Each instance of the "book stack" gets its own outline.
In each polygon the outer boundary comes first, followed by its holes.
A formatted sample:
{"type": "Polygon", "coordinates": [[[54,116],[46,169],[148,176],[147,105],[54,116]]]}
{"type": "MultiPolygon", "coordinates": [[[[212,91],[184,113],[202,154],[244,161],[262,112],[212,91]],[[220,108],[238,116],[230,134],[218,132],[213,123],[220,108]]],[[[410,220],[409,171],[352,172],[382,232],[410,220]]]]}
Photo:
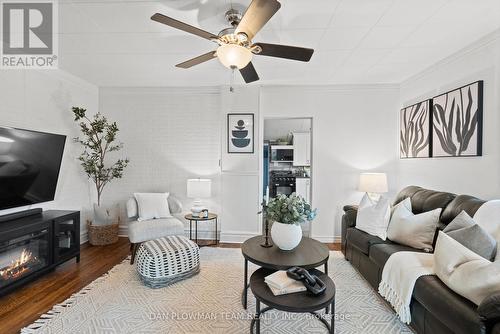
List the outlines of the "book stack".
{"type": "Polygon", "coordinates": [[[300,292],[307,290],[301,281],[298,281],[288,277],[286,271],[277,271],[272,274],[265,277],[265,282],[275,296],[288,294],[300,292]]]}

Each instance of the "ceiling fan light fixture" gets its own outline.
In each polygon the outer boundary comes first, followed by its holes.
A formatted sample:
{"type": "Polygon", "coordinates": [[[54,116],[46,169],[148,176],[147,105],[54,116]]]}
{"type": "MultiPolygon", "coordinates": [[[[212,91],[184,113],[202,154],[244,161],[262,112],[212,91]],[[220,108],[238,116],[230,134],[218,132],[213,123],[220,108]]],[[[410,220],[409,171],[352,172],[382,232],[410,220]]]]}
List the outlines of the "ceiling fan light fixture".
{"type": "Polygon", "coordinates": [[[251,51],[244,47],[237,44],[222,44],[217,49],[217,56],[220,61],[225,67],[230,68],[235,67],[239,69],[246,67],[251,60],[253,55],[251,51]]]}

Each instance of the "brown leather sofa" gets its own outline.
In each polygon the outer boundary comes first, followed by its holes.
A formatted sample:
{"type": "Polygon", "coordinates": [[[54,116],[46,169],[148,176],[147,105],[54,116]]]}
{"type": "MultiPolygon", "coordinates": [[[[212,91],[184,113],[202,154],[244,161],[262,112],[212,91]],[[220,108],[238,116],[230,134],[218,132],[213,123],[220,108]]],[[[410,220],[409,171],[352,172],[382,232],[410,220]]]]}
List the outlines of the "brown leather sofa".
{"type": "MultiPolygon", "coordinates": [[[[411,326],[419,333],[431,334],[442,333],[461,333],[465,334],[482,333],[500,334],[500,291],[486,299],[479,307],[451,290],[436,276],[423,276],[417,280],[413,293],[412,301],[410,306],[412,318],[411,326]]],[[[357,206],[345,206],[342,221],[342,251],[347,259],[377,291],[380,282],[383,268],[390,255],[399,251],[420,251],[410,247],[383,240],[355,228],[356,222],[357,206]]],[[[439,208],[443,208],[438,229],[442,229],[448,224],[464,209],[471,217],[485,201],[466,195],[456,195],[451,193],[434,191],[415,186],[411,186],[402,190],[397,196],[394,205],[409,197],[411,198],[413,212],[417,214],[439,208]]]]}

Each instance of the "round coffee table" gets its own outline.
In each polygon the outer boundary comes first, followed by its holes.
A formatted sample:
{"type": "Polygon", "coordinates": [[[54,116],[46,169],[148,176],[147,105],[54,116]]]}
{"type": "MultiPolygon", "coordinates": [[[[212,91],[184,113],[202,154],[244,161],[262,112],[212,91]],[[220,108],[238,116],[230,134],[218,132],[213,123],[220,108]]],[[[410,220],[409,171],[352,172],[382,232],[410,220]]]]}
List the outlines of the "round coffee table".
{"type": "Polygon", "coordinates": [[[324,273],[328,275],[328,268],[329,250],[327,246],[320,242],[307,237],[303,237],[299,245],[291,251],[283,251],[274,245],[269,248],[262,247],[263,240],[263,236],[257,236],[249,239],[244,242],[241,247],[244,258],[244,287],[242,297],[243,308],[247,309],[248,277],[248,261],[249,261],[261,267],[273,270],[286,270],[292,267],[297,266],[306,269],[314,269],[324,264],[324,273]]]}
{"type": "Polygon", "coordinates": [[[275,271],[264,268],[260,268],[251,275],[250,282],[250,287],[256,299],[256,314],[251,323],[251,334],[256,326],[256,333],[260,334],[260,318],[263,313],[273,309],[289,312],[298,313],[310,313],[316,316],[317,319],[324,323],[330,334],[334,332],[335,304],[335,294],[336,290],[334,282],[327,275],[315,269],[309,270],[311,274],[315,275],[325,283],[326,289],[324,294],[316,296],[308,291],[277,296],[275,296],[264,281],[265,277],[273,273],[275,271]],[[315,312],[319,310],[331,306],[330,319],[330,323],[321,315],[315,312]],[[263,303],[268,306],[261,310],[260,303],[263,303]]]}

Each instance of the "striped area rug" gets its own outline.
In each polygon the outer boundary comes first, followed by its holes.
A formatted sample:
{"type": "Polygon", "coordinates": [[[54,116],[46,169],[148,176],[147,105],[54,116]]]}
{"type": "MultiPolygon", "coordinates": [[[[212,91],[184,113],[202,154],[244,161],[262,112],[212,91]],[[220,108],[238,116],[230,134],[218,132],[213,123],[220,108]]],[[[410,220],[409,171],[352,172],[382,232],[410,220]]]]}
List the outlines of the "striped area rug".
{"type": "MultiPolygon", "coordinates": [[[[162,289],[151,289],[142,285],[134,268],[125,261],[61,304],[57,305],[33,324],[23,329],[21,333],[170,333],[174,334],[195,333],[249,333],[250,322],[256,305],[249,291],[249,310],[244,310],[241,305],[241,291],[243,283],[243,259],[240,249],[202,248],[200,252],[201,270],[200,274],[162,289]]],[[[340,252],[331,252],[329,264],[330,274],[337,287],[335,333],[384,333],[413,333],[410,329],[398,320],[394,312],[344,258],[340,252]]],[[[326,333],[326,330],[318,320],[306,315],[289,314],[277,311],[271,311],[266,313],[261,325],[261,333],[326,333]]],[[[250,272],[257,267],[250,266],[250,272]]]]}

